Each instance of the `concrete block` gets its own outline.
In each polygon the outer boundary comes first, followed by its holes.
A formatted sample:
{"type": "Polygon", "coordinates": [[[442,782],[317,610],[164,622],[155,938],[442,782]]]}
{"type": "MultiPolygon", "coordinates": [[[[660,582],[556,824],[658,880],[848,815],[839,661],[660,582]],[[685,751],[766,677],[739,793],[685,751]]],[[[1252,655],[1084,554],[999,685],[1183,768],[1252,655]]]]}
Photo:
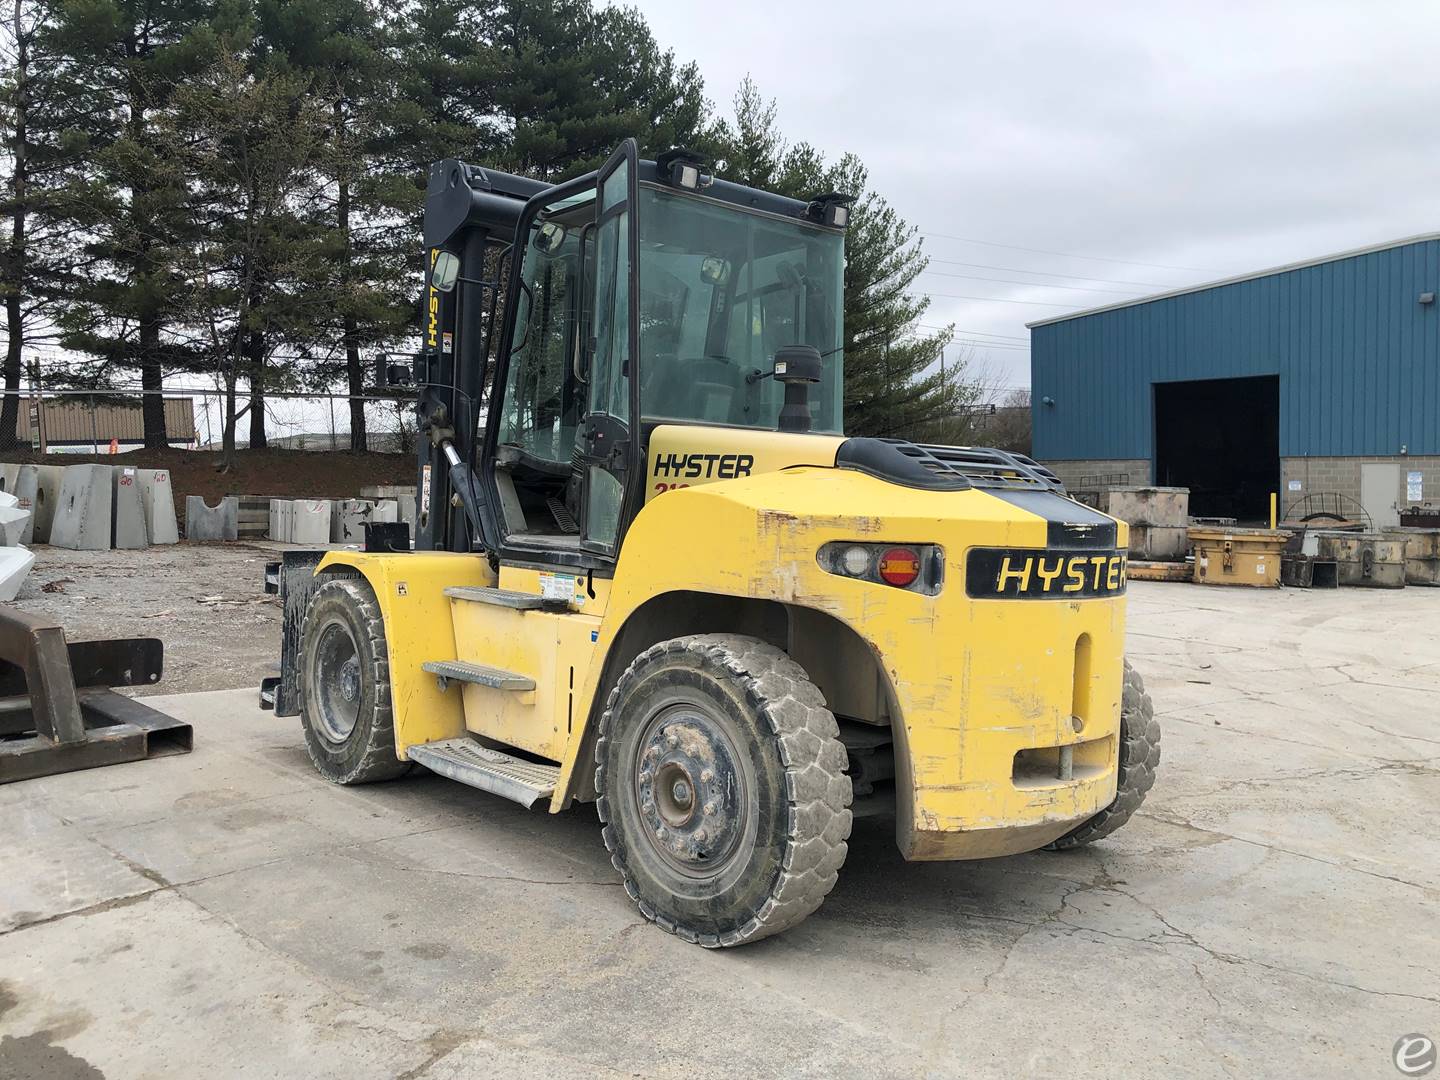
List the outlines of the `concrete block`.
{"type": "Polygon", "coordinates": [[[14,485],[14,493],[20,508],[30,511],[30,516],[19,542],[23,545],[29,545],[35,538],[37,510],[36,503],[38,488],[38,474],[35,466],[25,465],[19,467],[17,478],[14,485]]]}
{"type": "Polygon", "coordinates": [[[1189,489],[1181,487],[1112,486],[1101,491],[1099,509],[1132,525],[1154,526],[1184,529],[1189,525],[1189,489]]]}
{"type": "Polygon", "coordinates": [[[148,546],[148,542],[142,496],[137,480],[136,468],[115,466],[111,468],[112,481],[111,546],[116,549],[140,549],[148,546]]]}
{"type": "Polygon", "coordinates": [[[136,481],[140,491],[147,539],[151,545],[165,545],[177,543],[179,538],[172,483],[168,470],[135,469],[136,481]]]}
{"type": "Polygon", "coordinates": [[[19,501],[16,496],[7,491],[0,489],[0,509],[13,508],[17,507],[19,501]]]}
{"type": "MultiPolygon", "coordinates": [[[[31,514],[29,510],[22,509],[13,503],[7,506],[0,501],[0,546],[15,547],[21,545],[21,538],[29,525],[31,514]]],[[[0,500],[13,498],[5,493],[0,493],[0,500]]]]}
{"type": "Polygon", "coordinates": [[[109,550],[111,537],[112,495],[111,468],[103,465],[78,465],[63,467],[59,497],[50,531],[50,543],[55,546],[76,550],[109,550]]]}
{"type": "Polygon", "coordinates": [[[360,488],[360,498],[375,501],[392,499],[397,503],[398,515],[394,520],[403,521],[411,525],[411,531],[413,536],[416,516],[417,487],[411,485],[373,485],[360,488]]]}
{"type": "Polygon", "coordinates": [[[65,471],[65,467],[40,465],[26,468],[35,468],[36,488],[33,506],[33,542],[39,544],[52,543],[52,534],[55,517],[60,505],[65,471]]]}
{"type": "Polygon", "coordinates": [[[289,502],[288,533],[287,542],[310,545],[327,543],[331,535],[333,508],[330,500],[294,500],[289,502]]]}
{"type": "Polygon", "coordinates": [[[330,542],[349,544],[364,543],[364,522],[376,520],[396,520],[392,518],[377,517],[377,504],[368,500],[340,500],[335,503],[330,542]]]}
{"type": "Polygon", "coordinates": [[[21,466],[17,463],[0,463],[0,491],[14,493],[19,472],[21,466]]]}
{"type": "Polygon", "coordinates": [[[233,496],[224,497],[216,507],[209,507],[202,497],[190,495],[186,499],[186,539],[191,542],[235,541],[238,537],[238,499],[233,496]]]}
{"type": "Polygon", "coordinates": [[[0,602],[9,602],[14,601],[35,560],[35,555],[24,547],[16,546],[0,548],[0,602]]]}
{"type": "Polygon", "coordinates": [[[275,499],[271,498],[269,505],[269,523],[268,538],[275,541],[288,542],[289,530],[290,500],[275,499]]]}

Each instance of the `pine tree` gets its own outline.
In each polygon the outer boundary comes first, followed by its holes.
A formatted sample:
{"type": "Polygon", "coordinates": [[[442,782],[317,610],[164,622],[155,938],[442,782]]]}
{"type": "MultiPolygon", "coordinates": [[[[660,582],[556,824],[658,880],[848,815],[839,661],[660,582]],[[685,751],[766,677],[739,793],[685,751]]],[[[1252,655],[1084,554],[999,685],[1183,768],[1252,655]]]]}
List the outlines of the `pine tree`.
{"type": "MultiPolygon", "coordinates": [[[[316,197],[317,178],[313,166],[324,144],[329,112],[310,93],[309,79],[300,74],[276,70],[252,74],[243,55],[233,51],[176,91],[159,133],[176,148],[176,163],[188,180],[183,206],[198,227],[193,242],[173,249],[178,269],[190,283],[178,311],[203,338],[208,365],[218,373],[225,390],[224,465],[234,457],[237,420],[263,407],[265,386],[279,384],[275,353],[310,316],[297,286],[324,273],[329,254],[323,235],[302,212],[316,197]],[[251,402],[237,409],[237,382],[243,378],[251,385],[251,402]]],[[[252,422],[252,449],[257,428],[252,422]]]]}
{"type": "MultiPolygon", "coordinates": [[[[85,252],[76,239],[75,225],[105,193],[87,169],[91,145],[87,130],[94,126],[96,103],[89,98],[64,52],[65,42],[55,32],[59,14],[58,0],[21,0],[10,4],[0,25],[0,117],[7,154],[0,155],[3,178],[0,194],[0,235],[5,239],[0,258],[0,283],[6,339],[3,379],[5,394],[0,403],[0,450],[13,445],[20,402],[18,393],[27,349],[56,342],[56,321],[66,295],[87,273],[85,252]]],[[[45,371],[47,383],[65,382],[65,372],[45,371]]]]}
{"type": "Polygon", "coordinates": [[[77,211],[72,226],[85,237],[90,270],[67,297],[60,319],[62,344],[96,357],[92,377],[105,380],[118,370],[139,370],[143,392],[144,441],[147,448],[167,445],[162,390],[166,371],[191,368],[201,354],[174,315],[187,283],[175,265],[175,249],[194,234],[195,224],[186,211],[187,181],[174,150],[158,133],[176,90],[214,60],[221,36],[245,33],[249,13],[239,0],[62,0],[46,38],[71,74],[77,93],[90,107],[83,130],[91,145],[84,176],[75,182],[89,186],[95,196],[83,213],[77,211]]]}
{"type": "Polygon", "coordinates": [[[938,366],[943,350],[953,337],[953,326],[928,330],[921,324],[931,301],[910,289],[928,263],[915,227],[906,223],[881,195],[870,189],[868,171],[856,156],[848,154],[832,165],[809,143],[789,144],[778,129],[776,104],[764,97],[748,76],[734,99],[735,121],[723,129],[717,171],[728,179],[804,200],[833,190],[855,197],[846,238],[844,325],[844,407],[846,432],[856,435],[885,436],[912,435],[927,424],[957,412],[978,398],[979,388],[967,380],[964,363],[945,369],[938,366]]]}
{"type": "Polygon", "coordinates": [[[378,7],[369,0],[264,0],[260,6],[259,52],[266,69],[295,71],[309,79],[313,97],[325,103],[329,115],[324,144],[314,166],[327,182],[311,212],[312,220],[324,230],[327,258],[321,275],[296,284],[300,295],[309,301],[315,318],[294,328],[294,342],[303,352],[315,354],[308,376],[314,384],[329,388],[336,377],[343,377],[350,393],[350,449],[363,451],[368,446],[364,402],[366,369],[360,352],[398,338],[411,314],[414,290],[405,270],[417,245],[410,237],[398,243],[388,175],[376,165],[385,150],[384,126],[391,88],[400,66],[387,54],[378,7]]]}

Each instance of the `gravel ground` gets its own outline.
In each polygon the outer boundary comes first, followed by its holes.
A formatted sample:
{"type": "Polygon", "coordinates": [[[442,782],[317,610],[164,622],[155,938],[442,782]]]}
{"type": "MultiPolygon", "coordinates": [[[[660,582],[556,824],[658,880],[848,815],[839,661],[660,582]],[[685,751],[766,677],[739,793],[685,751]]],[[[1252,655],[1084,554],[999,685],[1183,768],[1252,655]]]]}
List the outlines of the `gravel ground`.
{"type": "Polygon", "coordinates": [[[278,661],[281,619],[279,600],[263,590],[264,566],[286,545],[242,542],[222,544],[182,544],[144,549],[90,552],[35,546],[36,562],[15,603],[20,609],[59,618],[71,640],[122,637],[159,637],[165,645],[165,671],[160,684],[137,693],[167,693],[256,687],[278,661]]]}

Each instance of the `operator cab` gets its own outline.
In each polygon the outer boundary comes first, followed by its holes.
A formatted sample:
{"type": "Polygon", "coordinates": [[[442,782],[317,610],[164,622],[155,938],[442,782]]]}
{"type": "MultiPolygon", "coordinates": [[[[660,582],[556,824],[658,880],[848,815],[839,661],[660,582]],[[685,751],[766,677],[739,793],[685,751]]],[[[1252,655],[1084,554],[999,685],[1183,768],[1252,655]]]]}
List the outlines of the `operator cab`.
{"type": "Polygon", "coordinates": [[[677,161],[638,161],[629,141],[599,172],[534,195],[519,216],[479,477],[490,488],[502,551],[532,561],[599,566],[612,560],[625,524],[642,505],[643,447],[652,428],[663,423],[779,430],[787,388],[773,377],[777,351],[805,345],[822,358],[817,384],[810,388],[810,428],[827,434],[841,432],[843,268],[843,198],[804,203],[712,179],[684,154],[677,161]]]}

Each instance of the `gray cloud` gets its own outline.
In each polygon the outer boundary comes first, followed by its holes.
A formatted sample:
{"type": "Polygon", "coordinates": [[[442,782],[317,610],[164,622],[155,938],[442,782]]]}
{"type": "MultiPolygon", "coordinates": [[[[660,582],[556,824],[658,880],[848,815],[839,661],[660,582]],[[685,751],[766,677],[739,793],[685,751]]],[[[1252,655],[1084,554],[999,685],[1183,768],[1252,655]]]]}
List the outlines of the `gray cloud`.
{"type": "MultiPolygon", "coordinates": [[[[710,95],[723,109],[747,71],[778,104],[784,133],[813,143],[832,156],[851,149],[867,161],[875,186],[921,231],[1055,251],[1200,269],[1188,271],[1031,253],[931,236],[925,243],[931,257],[1014,269],[994,270],[932,263],[935,271],[1127,292],[1123,285],[1046,276],[1045,272],[1178,286],[1440,228],[1440,5],[1431,0],[1385,3],[1025,4],[868,3],[778,4],[771,0],[732,0],[719,9],[661,0],[638,0],[660,41],[700,65],[710,95]]],[[[930,293],[993,297],[994,301],[936,299],[927,321],[1019,338],[1025,321],[1120,300],[1122,295],[929,275],[921,279],[930,293]]],[[[1028,385],[1026,353],[994,348],[975,357],[996,383],[1028,385]]]]}

